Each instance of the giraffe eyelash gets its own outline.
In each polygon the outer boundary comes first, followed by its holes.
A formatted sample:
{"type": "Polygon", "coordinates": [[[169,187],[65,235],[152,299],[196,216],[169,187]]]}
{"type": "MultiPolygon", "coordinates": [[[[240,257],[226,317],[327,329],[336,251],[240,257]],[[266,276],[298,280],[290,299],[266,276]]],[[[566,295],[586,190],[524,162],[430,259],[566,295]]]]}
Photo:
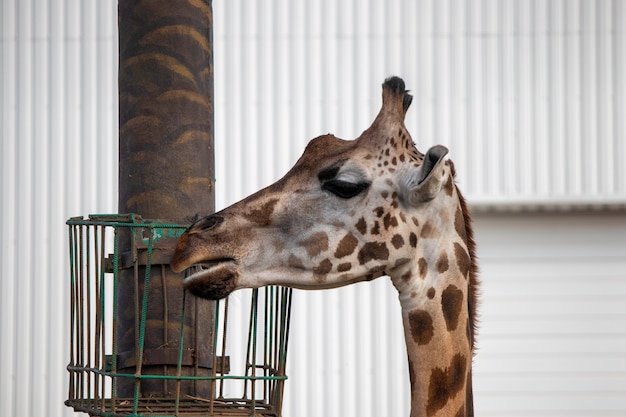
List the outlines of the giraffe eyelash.
{"type": "Polygon", "coordinates": [[[370,182],[362,182],[354,183],[337,179],[333,179],[322,184],[322,189],[326,190],[341,198],[348,199],[356,196],[362,192],[370,186],[370,182]]]}
{"type": "Polygon", "coordinates": [[[371,182],[366,180],[364,174],[357,169],[353,168],[345,169],[339,172],[343,164],[343,160],[340,164],[326,168],[319,172],[318,178],[321,183],[321,188],[343,199],[348,199],[356,196],[362,192],[370,186],[371,182]]]}

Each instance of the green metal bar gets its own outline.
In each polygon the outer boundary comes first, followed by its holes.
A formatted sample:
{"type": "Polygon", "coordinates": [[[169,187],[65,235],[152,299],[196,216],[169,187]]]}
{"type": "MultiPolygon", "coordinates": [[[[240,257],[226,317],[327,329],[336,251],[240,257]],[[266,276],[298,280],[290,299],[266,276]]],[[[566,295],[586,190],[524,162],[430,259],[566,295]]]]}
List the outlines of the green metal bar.
{"type": "MultiPolygon", "coordinates": [[[[113,266],[113,298],[112,343],[112,369],[113,373],[116,373],[118,369],[117,356],[117,328],[118,306],[118,301],[116,296],[117,292],[117,285],[119,278],[119,237],[117,228],[114,228],[114,243],[113,266]]],[[[117,394],[117,379],[113,378],[112,383],[112,403],[116,404],[117,394]]],[[[115,405],[113,407],[113,411],[115,411],[115,405]]]]}
{"type": "MultiPolygon", "coordinates": [[[[147,258],[144,279],[144,285],[140,323],[139,336],[139,359],[136,365],[136,371],[137,375],[141,375],[143,360],[143,353],[145,342],[145,334],[148,303],[149,296],[148,298],[151,276],[151,260],[153,248],[153,231],[152,227],[148,227],[149,235],[147,258]]],[[[140,379],[138,379],[135,388],[133,409],[135,413],[138,404],[140,387],[140,379]]],[[[134,234],[137,230],[136,226],[132,231],[133,235],[133,242],[134,240],[134,234]]]]}
{"type": "MultiPolygon", "coordinates": [[[[75,226],[68,228],[69,247],[70,269],[70,346],[70,362],[67,367],[75,365],[75,359],[74,350],[76,341],[75,338],[76,310],[74,295],[76,285],[75,268],[75,252],[74,244],[75,240],[74,237],[75,233],[73,233],[75,226]]],[[[75,398],[75,380],[76,374],[70,371],[68,395],[69,400],[75,398]]]]}
{"type": "MultiPolygon", "coordinates": [[[[213,346],[214,353],[213,358],[213,364],[212,373],[215,378],[217,374],[217,345],[218,341],[219,319],[220,306],[221,300],[217,300],[215,308],[215,312],[214,329],[213,335],[214,339],[213,346]]],[[[214,402],[212,397],[209,406],[209,411],[212,415],[214,411],[214,402]]],[[[224,382],[220,380],[220,398],[222,398],[224,386],[224,382]]],[[[224,336],[222,347],[222,352],[224,352],[225,340],[224,336]]],[[[223,367],[220,371],[220,375],[223,376],[223,367]]],[[[217,377],[214,381],[218,381],[217,377]]],[[[214,388],[212,392],[216,392],[214,388]]]]}
{"type": "MultiPolygon", "coordinates": [[[[106,366],[106,308],[105,310],[106,302],[105,273],[104,261],[106,253],[106,229],[103,227],[96,227],[96,230],[99,230],[100,242],[100,253],[99,257],[100,261],[99,275],[99,288],[98,292],[99,312],[99,350],[100,356],[98,364],[100,368],[106,366]]],[[[104,376],[99,378],[101,391],[100,393],[101,403],[101,408],[104,412],[105,406],[105,401],[106,393],[105,389],[106,385],[104,376]]]]}
{"type": "Polygon", "coordinates": [[[133,214],[129,214],[129,220],[112,220],[113,218],[118,217],[123,218],[123,216],[111,215],[89,215],[89,219],[79,218],[72,218],[66,221],[66,225],[94,225],[94,224],[106,226],[119,227],[155,228],[173,229],[180,229],[184,230],[189,227],[189,224],[165,223],[141,222],[134,221],[135,215],[133,214]]]}
{"type": "MultiPolygon", "coordinates": [[[[159,276],[161,280],[162,294],[163,294],[162,305],[163,309],[162,322],[163,340],[167,342],[169,339],[169,308],[167,300],[169,300],[168,291],[167,279],[165,275],[165,265],[160,265],[160,268],[157,266],[160,270],[159,276]]],[[[167,382],[163,380],[163,392],[167,392],[167,382]]],[[[163,373],[167,373],[167,366],[163,366],[163,373]]],[[[179,345],[184,343],[184,339],[179,339],[179,345]]],[[[148,260],[151,265],[151,253],[148,260]]],[[[184,323],[184,315],[181,319],[181,323],[184,323]]],[[[180,312],[184,312],[184,305],[183,307],[180,312]]],[[[178,388],[176,389],[180,389],[180,383],[178,383],[178,388]]]]}
{"type": "MultiPolygon", "coordinates": [[[[135,341],[134,346],[139,346],[140,331],[141,325],[141,316],[140,309],[142,305],[139,301],[140,294],[139,271],[139,263],[133,259],[133,295],[134,299],[132,304],[135,310],[133,317],[134,325],[134,333],[135,341]]],[[[130,251],[134,258],[137,255],[135,233],[137,229],[129,228],[130,232],[130,251]]],[[[137,374],[141,374],[141,368],[143,364],[141,353],[144,351],[140,348],[135,349],[136,361],[136,368],[135,370],[137,374]]],[[[137,393],[137,386],[140,382],[136,379],[133,394],[134,397],[137,393]]],[[[131,218],[134,222],[134,217],[131,213],[131,218]]],[[[124,276],[121,272],[120,277],[124,276]]],[[[145,282],[144,284],[144,291],[145,289],[145,282]]]]}
{"type": "MultiPolygon", "coordinates": [[[[77,323],[78,325],[78,333],[77,337],[78,343],[78,363],[84,366],[85,365],[84,360],[84,311],[83,297],[84,291],[84,270],[82,267],[84,260],[84,250],[83,227],[79,226],[78,251],[78,283],[77,302],[79,314],[77,323]]],[[[78,390],[82,397],[84,397],[85,391],[85,375],[81,375],[78,381],[78,390]]]]}
{"type": "MultiPolygon", "coordinates": [[[[89,279],[91,268],[91,262],[92,258],[91,251],[91,232],[90,234],[91,227],[85,227],[85,238],[83,243],[85,252],[86,275],[85,280],[86,283],[85,288],[85,293],[83,293],[83,305],[86,306],[86,323],[87,325],[85,338],[86,346],[86,363],[88,367],[91,364],[92,354],[92,347],[91,338],[92,334],[91,305],[91,279],[89,279]]],[[[91,382],[92,378],[87,377],[86,384],[87,396],[91,398],[92,392],[91,382]]]]}
{"type": "MultiPolygon", "coordinates": [[[[246,377],[248,375],[251,364],[250,361],[251,352],[252,334],[253,330],[252,326],[253,320],[253,315],[254,293],[257,289],[253,289],[252,294],[250,310],[250,315],[248,331],[247,350],[246,348],[245,372],[246,377]]],[[[244,386],[244,392],[243,394],[244,398],[247,397],[248,387],[246,383],[244,386]]]]}
{"type": "MultiPolygon", "coordinates": [[[[268,362],[268,356],[270,341],[271,333],[271,329],[268,329],[268,315],[271,314],[270,299],[270,294],[271,290],[269,287],[265,287],[263,293],[264,291],[265,304],[264,302],[263,321],[263,365],[262,371],[264,376],[266,376],[268,371],[267,366],[265,366],[268,362]]],[[[262,389],[264,398],[265,397],[267,388],[266,381],[264,381],[262,389]]]]}
{"type": "MultiPolygon", "coordinates": [[[[264,371],[264,375],[273,375],[273,363],[275,336],[275,331],[276,329],[274,325],[275,311],[274,305],[275,303],[275,286],[266,287],[266,300],[265,304],[266,308],[265,322],[266,344],[265,350],[264,371]]],[[[270,398],[270,394],[272,383],[267,381],[264,384],[264,398],[270,398]]]]}
{"type": "MultiPolygon", "coordinates": [[[[97,227],[93,227],[94,233],[93,240],[95,257],[94,262],[94,270],[95,283],[94,287],[95,309],[94,349],[94,367],[102,367],[101,359],[102,329],[102,323],[104,315],[101,306],[101,295],[103,295],[103,291],[101,291],[102,273],[102,254],[103,250],[99,244],[99,235],[97,227]]],[[[96,406],[99,403],[101,383],[100,376],[95,376],[94,387],[94,398],[96,402],[96,406]]]]}
{"type": "MultiPolygon", "coordinates": [[[[179,347],[177,369],[177,375],[179,378],[182,374],[183,344],[184,346],[184,329],[185,317],[186,295],[187,291],[183,291],[182,309],[181,316],[180,324],[179,341],[179,347]]],[[[181,389],[181,380],[177,378],[176,390],[175,407],[175,411],[177,415],[179,411],[180,396],[181,389]]]]}
{"type": "MultiPolygon", "coordinates": [[[[256,356],[257,326],[256,326],[258,314],[258,288],[252,289],[252,293],[248,337],[246,361],[246,375],[250,372],[254,378],[256,374],[256,356]]],[[[251,384],[251,397],[254,398],[255,394],[254,384],[251,384]]],[[[244,397],[247,397],[247,383],[244,388],[244,397]]]]}
{"type": "Polygon", "coordinates": [[[235,375],[224,375],[212,377],[202,376],[181,376],[153,375],[146,375],[126,374],[109,372],[94,368],[89,368],[78,366],[68,366],[67,369],[71,371],[91,372],[97,374],[115,378],[139,379],[144,380],[164,379],[169,380],[194,381],[211,380],[209,381],[222,380],[244,380],[248,381],[261,380],[287,380],[288,376],[257,376],[235,375]]]}

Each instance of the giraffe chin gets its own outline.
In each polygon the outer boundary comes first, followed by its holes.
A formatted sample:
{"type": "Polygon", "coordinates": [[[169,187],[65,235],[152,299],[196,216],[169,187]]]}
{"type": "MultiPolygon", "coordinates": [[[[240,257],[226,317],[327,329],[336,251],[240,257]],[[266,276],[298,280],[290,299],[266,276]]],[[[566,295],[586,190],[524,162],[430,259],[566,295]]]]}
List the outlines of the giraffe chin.
{"type": "Polygon", "coordinates": [[[227,297],[231,292],[235,290],[237,273],[235,269],[235,264],[231,261],[227,261],[218,264],[207,269],[201,266],[195,266],[189,269],[198,271],[185,278],[184,283],[184,288],[195,296],[206,299],[213,300],[218,300],[227,297]]]}

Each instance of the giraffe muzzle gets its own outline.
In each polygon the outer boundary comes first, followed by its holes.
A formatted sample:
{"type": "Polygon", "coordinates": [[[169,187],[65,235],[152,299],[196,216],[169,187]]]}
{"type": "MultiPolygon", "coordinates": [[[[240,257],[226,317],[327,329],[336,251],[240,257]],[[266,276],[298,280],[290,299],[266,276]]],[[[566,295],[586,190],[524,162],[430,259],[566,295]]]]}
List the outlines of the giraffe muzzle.
{"type": "Polygon", "coordinates": [[[236,288],[237,267],[234,259],[224,258],[195,264],[188,268],[185,273],[184,286],[186,290],[199,297],[212,300],[216,300],[224,298],[230,294],[236,288]]]}

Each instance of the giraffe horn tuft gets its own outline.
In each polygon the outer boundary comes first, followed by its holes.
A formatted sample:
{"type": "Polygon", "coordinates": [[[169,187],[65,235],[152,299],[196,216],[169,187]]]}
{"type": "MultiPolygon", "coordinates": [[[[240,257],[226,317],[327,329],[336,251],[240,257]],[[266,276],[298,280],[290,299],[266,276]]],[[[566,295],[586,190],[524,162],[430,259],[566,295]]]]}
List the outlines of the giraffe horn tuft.
{"type": "Polygon", "coordinates": [[[410,105],[413,97],[405,87],[405,83],[402,78],[395,76],[391,76],[384,81],[383,86],[383,108],[395,109],[396,112],[401,110],[402,117],[404,116],[410,105]]]}
{"type": "Polygon", "coordinates": [[[383,84],[383,89],[390,90],[396,94],[405,93],[405,84],[402,78],[395,76],[391,76],[386,79],[383,84]]]}

